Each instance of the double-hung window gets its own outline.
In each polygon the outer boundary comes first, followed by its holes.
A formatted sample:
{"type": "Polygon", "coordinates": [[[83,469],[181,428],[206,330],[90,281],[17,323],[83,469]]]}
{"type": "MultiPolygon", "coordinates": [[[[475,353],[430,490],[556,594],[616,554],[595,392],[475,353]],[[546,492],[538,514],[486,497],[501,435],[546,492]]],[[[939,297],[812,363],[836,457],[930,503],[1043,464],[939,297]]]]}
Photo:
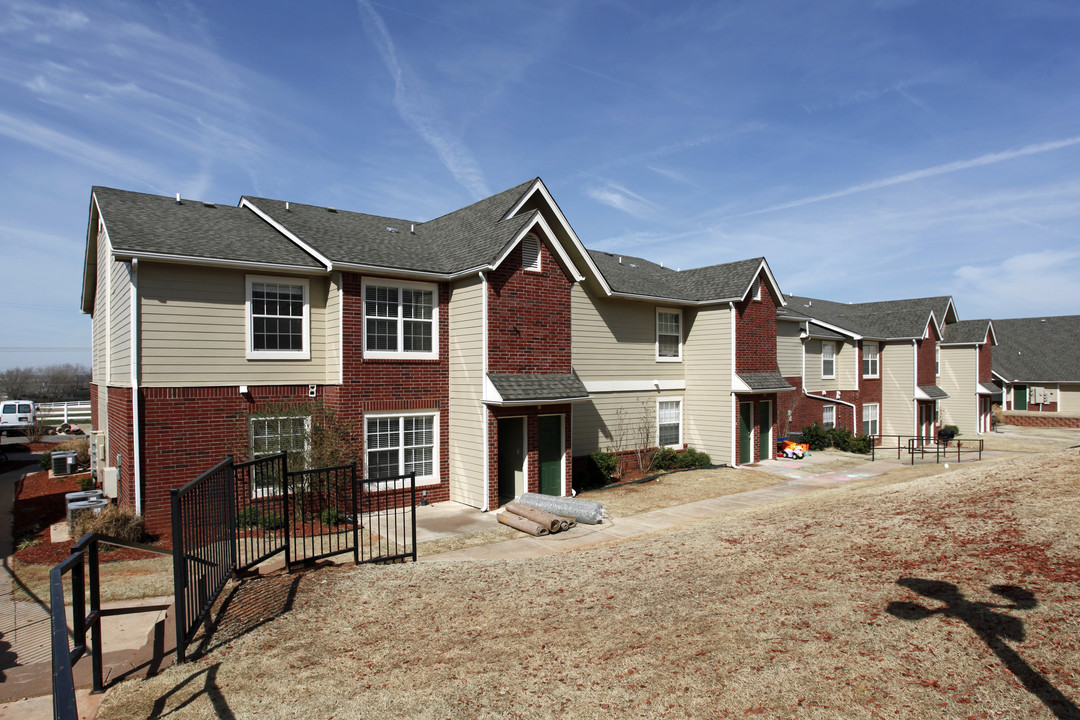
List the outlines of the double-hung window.
{"type": "Polygon", "coordinates": [[[368,414],[365,419],[366,476],[370,479],[400,476],[415,471],[418,485],[438,482],[439,465],[438,458],[438,412],[400,415],[368,414]]]}
{"type": "Polygon", "coordinates": [[[821,375],[822,379],[831,379],[835,378],[835,359],[836,345],[834,341],[822,341],[821,346],[821,375]]]}
{"type": "Polygon", "coordinates": [[[660,362],[681,362],[682,341],[681,330],[681,311],[676,309],[656,309],[656,359],[660,362]]]}
{"type": "Polygon", "coordinates": [[[879,405],[876,403],[865,403],[862,409],[862,434],[866,435],[875,436],[879,435],[879,405]]]}
{"type": "Polygon", "coordinates": [[[246,281],[247,332],[246,355],[248,359],[310,359],[309,282],[305,279],[247,276],[246,281]]]}
{"type": "Polygon", "coordinates": [[[659,400],[657,407],[658,433],[658,447],[676,447],[682,445],[681,434],[681,400],[659,400]]]}
{"type": "Polygon", "coordinates": [[[879,346],[877,342],[864,341],[862,348],[863,352],[862,367],[862,375],[866,378],[875,378],[879,377],[879,346]]]}
{"type": "Polygon", "coordinates": [[[835,426],[835,417],[836,405],[826,405],[823,407],[822,426],[827,429],[835,426]]]}
{"type": "MultiPolygon", "coordinates": [[[[273,417],[257,416],[249,419],[250,457],[256,459],[286,451],[295,457],[290,462],[291,467],[301,467],[305,465],[304,457],[309,450],[310,418],[303,416],[291,416],[273,417]],[[302,457],[298,463],[295,458],[297,454],[302,457]]],[[[284,479],[277,476],[273,471],[258,470],[251,475],[252,497],[261,497],[280,494],[284,479]]]]}
{"type": "Polygon", "coordinates": [[[407,283],[371,280],[363,282],[364,312],[364,358],[423,359],[436,359],[438,355],[438,323],[437,286],[429,284],[407,283]]]}

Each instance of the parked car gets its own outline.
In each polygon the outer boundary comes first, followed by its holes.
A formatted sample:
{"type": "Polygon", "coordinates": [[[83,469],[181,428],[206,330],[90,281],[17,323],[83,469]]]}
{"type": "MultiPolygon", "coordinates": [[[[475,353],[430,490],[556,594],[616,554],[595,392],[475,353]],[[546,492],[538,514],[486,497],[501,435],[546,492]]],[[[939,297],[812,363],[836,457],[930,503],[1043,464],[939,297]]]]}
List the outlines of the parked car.
{"type": "Polygon", "coordinates": [[[5,400],[0,403],[0,433],[6,434],[12,430],[25,431],[35,423],[37,410],[34,402],[27,400],[5,400]]]}

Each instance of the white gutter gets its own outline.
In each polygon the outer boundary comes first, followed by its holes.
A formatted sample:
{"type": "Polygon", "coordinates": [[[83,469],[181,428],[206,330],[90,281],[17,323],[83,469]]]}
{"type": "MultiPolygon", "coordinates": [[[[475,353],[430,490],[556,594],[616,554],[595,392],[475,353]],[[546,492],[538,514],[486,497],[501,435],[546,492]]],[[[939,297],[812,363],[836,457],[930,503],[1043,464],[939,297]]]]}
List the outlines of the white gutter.
{"type": "MultiPolygon", "coordinates": [[[[918,385],[918,340],[912,340],[913,356],[913,385],[912,398],[917,397],[916,392],[918,385]]],[[[914,422],[913,433],[914,437],[920,437],[920,416],[918,402],[915,400],[915,409],[913,421],[914,422]]]]}
{"type": "Polygon", "coordinates": [[[801,388],[805,397],[832,404],[841,404],[852,408],[853,416],[853,422],[857,434],[861,420],[856,413],[856,405],[850,402],[844,401],[837,398],[819,395],[813,395],[808,393],[805,387],[801,388]]]}
{"type": "MultiPolygon", "coordinates": [[[[490,411],[486,405],[482,403],[481,407],[483,424],[483,476],[484,496],[482,512],[488,512],[490,508],[490,481],[489,415],[490,411]]],[[[481,316],[482,320],[481,336],[482,344],[482,386],[486,386],[488,369],[488,283],[484,271],[478,273],[481,282],[482,298],[481,316]]]]}
{"type": "Polygon", "coordinates": [[[132,472],[135,500],[135,513],[141,516],[143,512],[141,465],[141,433],[139,391],[139,325],[138,302],[138,282],[137,278],[138,258],[133,258],[130,265],[131,293],[130,319],[131,337],[130,342],[131,346],[130,357],[132,396],[132,443],[133,451],[132,472]]]}
{"type": "Polygon", "coordinates": [[[163,253],[135,252],[119,250],[114,250],[114,257],[119,261],[140,259],[167,263],[194,264],[228,268],[270,270],[323,275],[328,272],[325,268],[284,264],[202,257],[163,253]]]}

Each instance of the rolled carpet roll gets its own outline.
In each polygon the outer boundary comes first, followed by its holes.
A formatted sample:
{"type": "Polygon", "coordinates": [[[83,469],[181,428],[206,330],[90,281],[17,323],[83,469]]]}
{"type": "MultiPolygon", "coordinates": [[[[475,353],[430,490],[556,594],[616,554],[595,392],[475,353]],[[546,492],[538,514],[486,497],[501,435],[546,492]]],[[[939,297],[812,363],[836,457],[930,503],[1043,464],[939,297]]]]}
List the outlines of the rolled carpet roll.
{"type": "Polygon", "coordinates": [[[509,526],[536,537],[545,536],[549,534],[548,528],[536,522],[515,514],[507,512],[497,514],[498,521],[502,524],[509,526]]]}
{"type": "Polygon", "coordinates": [[[577,522],[575,518],[571,516],[561,515],[556,515],[555,517],[559,518],[561,526],[559,531],[565,531],[575,526],[577,522]]]}
{"type": "Polygon", "coordinates": [[[515,502],[510,502],[503,506],[504,510],[528,519],[547,527],[551,533],[560,531],[562,529],[562,522],[559,517],[542,509],[521,503],[515,502]]]}
{"type": "Polygon", "coordinates": [[[518,498],[518,502],[536,507],[557,515],[564,515],[573,517],[577,522],[592,525],[601,523],[603,516],[603,507],[601,503],[573,498],[552,496],[535,493],[524,493],[518,498]]]}

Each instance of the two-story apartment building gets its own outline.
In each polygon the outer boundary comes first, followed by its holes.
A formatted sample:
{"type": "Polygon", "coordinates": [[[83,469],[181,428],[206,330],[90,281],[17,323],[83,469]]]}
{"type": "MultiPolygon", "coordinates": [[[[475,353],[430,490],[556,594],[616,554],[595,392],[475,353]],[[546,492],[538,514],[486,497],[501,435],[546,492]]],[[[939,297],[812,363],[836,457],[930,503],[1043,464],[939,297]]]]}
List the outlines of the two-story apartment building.
{"type": "Polygon", "coordinates": [[[151,529],[166,526],[169,493],[230,451],[253,456],[296,445],[312,421],[305,408],[318,401],[356,424],[358,455],[365,475],[378,477],[414,471],[429,501],[452,499],[485,510],[526,490],[569,495],[573,458],[613,444],[620,421],[638,413],[638,444],[699,447],[732,464],[771,455],[777,393],[789,389],[776,368],[776,309],[784,299],[763,258],[681,272],[586,250],[539,178],[433,220],[420,222],[247,196],[236,207],[94,187],[90,204],[82,308],[93,317],[93,419],[101,476],[114,478],[116,497],[145,516],[151,529]]]}
{"type": "Polygon", "coordinates": [[[1080,426],[1080,315],[1002,319],[994,322],[999,344],[993,356],[993,375],[1003,386],[1002,408],[1011,413],[1008,423],[1048,426],[1080,426]]]}

